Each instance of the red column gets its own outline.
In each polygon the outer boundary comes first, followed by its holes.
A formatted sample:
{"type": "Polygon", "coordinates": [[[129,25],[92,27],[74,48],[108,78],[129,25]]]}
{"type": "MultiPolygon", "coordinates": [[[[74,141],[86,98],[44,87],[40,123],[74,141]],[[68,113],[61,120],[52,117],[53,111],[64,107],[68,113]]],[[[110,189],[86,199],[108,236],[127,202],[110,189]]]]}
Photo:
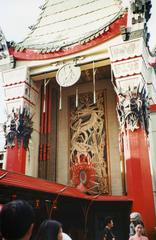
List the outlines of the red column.
{"type": "Polygon", "coordinates": [[[144,129],[139,128],[133,132],[129,130],[125,131],[124,138],[124,148],[126,164],[127,187],[128,196],[133,199],[133,207],[132,211],[136,211],[141,213],[146,229],[150,236],[153,230],[156,225],[156,218],[154,205],[154,201],[152,185],[152,181],[150,168],[150,164],[148,148],[148,144],[146,134],[144,129]]]}
{"type": "Polygon", "coordinates": [[[26,150],[23,145],[23,141],[18,147],[17,139],[15,139],[15,146],[11,148],[7,148],[6,159],[6,170],[11,171],[12,171],[20,173],[25,174],[26,157],[26,150]]]}

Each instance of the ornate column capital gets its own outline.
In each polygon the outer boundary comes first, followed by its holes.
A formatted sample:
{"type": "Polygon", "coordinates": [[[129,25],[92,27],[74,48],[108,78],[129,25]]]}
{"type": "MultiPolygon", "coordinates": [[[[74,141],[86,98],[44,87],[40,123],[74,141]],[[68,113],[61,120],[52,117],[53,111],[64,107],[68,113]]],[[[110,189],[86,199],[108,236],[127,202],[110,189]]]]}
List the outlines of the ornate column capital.
{"type": "Polygon", "coordinates": [[[110,50],[112,73],[113,78],[112,81],[115,90],[118,97],[117,109],[117,113],[121,131],[128,129],[132,131],[141,127],[145,129],[148,134],[149,120],[149,114],[148,110],[150,101],[153,102],[154,100],[151,94],[150,99],[148,95],[152,93],[149,92],[149,85],[153,83],[153,70],[148,63],[149,55],[143,38],[141,38],[128,41],[123,43],[119,45],[111,46],[110,50]]]}
{"type": "Polygon", "coordinates": [[[4,130],[5,134],[6,142],[5,148],[11,148],[15,146],[15,142],[14,144],[15,139],[17,139],[17,142],[20,147],[21,143],[25,149],[28,149],[29,141],[31,137],[31,134],[33,130],[33,123],[31,114],[27,110],[26,108],[20,109],[21,108],[17,109],[15,110],[17,111],[12,110],[12,114],[9,114],[8,117],[7,121],[4,124],[4,130]]]}
{"type": "Polygon", "coordinates": [[[117,110],[118,121],[119,121],[121,131],[123,132],[125,129],[133,131],[141,126],[146,132],[148,135],[149,123],[149,105],[148,96],[147,96],[145,87],[140,88],[140,86],[136,87],[133,87],[133,89],[129,88],[128,90],[123,92],[120,88],[117,93],[118,97],[117,110]]]}

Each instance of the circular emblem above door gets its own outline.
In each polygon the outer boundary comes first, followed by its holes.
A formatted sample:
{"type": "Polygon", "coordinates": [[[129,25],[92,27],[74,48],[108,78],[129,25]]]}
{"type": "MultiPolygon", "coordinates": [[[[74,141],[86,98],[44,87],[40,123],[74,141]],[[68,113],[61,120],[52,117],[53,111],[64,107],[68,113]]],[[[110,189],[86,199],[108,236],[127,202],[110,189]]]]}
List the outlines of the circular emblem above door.
{"type": "Polygon", "coordinates": [[[68,63],[64,65],[57,71],[56,78],[57,83],[62,87],[68,87],[74,85],[79,79],[81,74],[81,70],[79,66],[75,66],[73,63],[68,63]]]}

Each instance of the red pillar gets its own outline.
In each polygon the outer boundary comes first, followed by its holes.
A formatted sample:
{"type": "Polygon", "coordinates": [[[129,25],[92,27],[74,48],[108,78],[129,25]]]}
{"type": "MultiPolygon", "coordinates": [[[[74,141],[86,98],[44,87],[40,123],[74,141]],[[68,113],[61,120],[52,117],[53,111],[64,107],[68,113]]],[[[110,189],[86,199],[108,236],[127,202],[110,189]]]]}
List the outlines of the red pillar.
{"type": "Polygon", "coordinates": [[[150,164],[148,148],[148,144],[145,130],[140,128],[133,132],[129,130],[125,131],[124,138],[124,148],[126,164],[127,187],[128,196],[133,199],[133,207],[132,211],[136,211],[141,213],[147,232],[150,236],[156,225],[156,217],[155,212],[153,192],[152,185],[152,181],[150,168],[150,164]]]}
{"type": "Polygon", "coordinates": [[[20,173],[25,174],[26,157],[26,150],[23,145],[23,144],[22,140],[21,143],[18,147],[17,139],[15,139],[15,146],[11,148],[7,148],[6,159],[6,170],[11,171],[17,172],[20,173]]]}

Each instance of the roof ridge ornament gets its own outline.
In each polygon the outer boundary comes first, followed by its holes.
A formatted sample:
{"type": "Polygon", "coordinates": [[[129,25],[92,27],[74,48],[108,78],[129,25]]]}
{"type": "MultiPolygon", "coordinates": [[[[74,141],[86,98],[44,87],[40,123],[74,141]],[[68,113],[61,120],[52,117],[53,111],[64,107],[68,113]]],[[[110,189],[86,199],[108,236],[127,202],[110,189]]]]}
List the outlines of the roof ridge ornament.
{"type": "Polygon", "coordinates": [[[145,40],[147,46],[150,35],[147,30],[147,23],[151,16],[151,15],[150,11],[152,6],[151,1],[152,0],[130,0],[129,3],[128,21],[128,25],[126,29],[126,27],[121,27],[121,32],[123,39],[123,41],[125,41],[141,37],[143,37],[145,40]]]}

